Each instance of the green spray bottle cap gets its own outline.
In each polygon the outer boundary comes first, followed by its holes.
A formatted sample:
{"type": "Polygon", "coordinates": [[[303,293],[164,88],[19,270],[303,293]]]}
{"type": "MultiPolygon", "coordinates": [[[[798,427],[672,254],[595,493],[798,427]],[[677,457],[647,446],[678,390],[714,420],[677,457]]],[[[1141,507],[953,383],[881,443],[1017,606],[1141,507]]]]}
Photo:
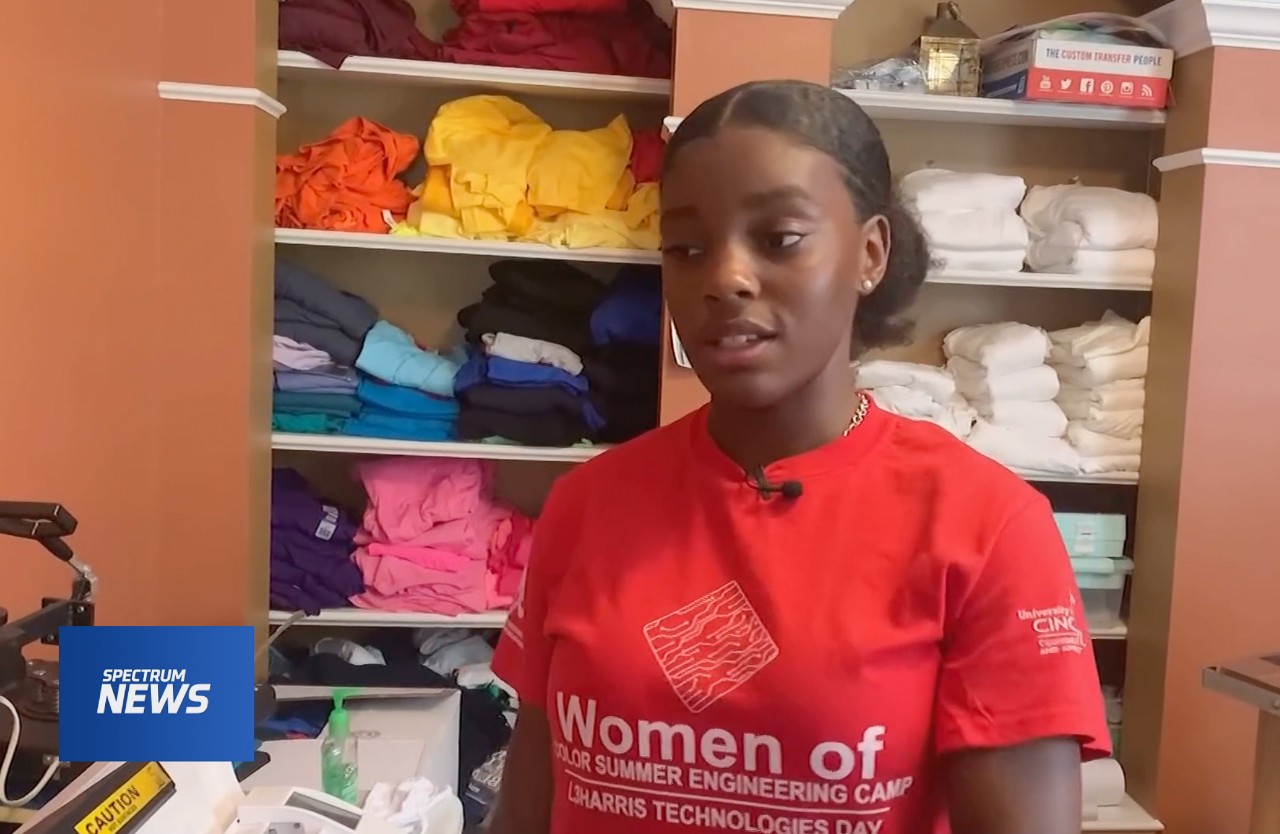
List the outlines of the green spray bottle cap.
{"type": "Polygon", "coordinates": [[[335,689],[332,695],[334,706],[328,718],[328,733],[335,737],[346,737],[349,733],[349,717],[344,705],[344,700],[348,697],[356,694],[356,689],[335,689]]]}

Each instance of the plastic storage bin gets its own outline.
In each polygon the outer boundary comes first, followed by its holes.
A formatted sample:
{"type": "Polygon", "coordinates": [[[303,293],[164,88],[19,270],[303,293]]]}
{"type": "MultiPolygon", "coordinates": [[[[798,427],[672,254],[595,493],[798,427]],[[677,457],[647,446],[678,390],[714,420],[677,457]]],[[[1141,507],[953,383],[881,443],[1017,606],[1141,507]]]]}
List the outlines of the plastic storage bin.
{"type": "Polygon", "coordinates": [[[1073,557],[1094,557],[1118,559],[1123,557],[1126,538],[1126,517],[1122,514],[1054,513],[1054,519],[1069,554],[1073,557]]]}
{"type": "Polygon", "coordinates": [[[1125,558],[1115,559],[1088,558],[1071,560],[1087,623],[1091,629],[1109,628],[1121,624],[1121,609],[1125,584],[1133,568],[1133,560],[1125,558]]]}

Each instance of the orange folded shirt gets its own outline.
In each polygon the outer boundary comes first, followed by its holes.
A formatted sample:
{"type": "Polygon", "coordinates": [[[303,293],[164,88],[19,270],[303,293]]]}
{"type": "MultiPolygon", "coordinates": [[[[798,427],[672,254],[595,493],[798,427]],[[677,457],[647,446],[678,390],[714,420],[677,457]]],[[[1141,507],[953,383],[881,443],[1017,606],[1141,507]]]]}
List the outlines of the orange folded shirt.
{"type": "Polygon", "coordinates": [[[405,184],[395,178],[417,158],[420,145],[416,136],[398,133],[370,120],[358,117],[347,120],[322,141],[302,146],[295,154],[277,156],[275,190],[275,222],[277,227],[377,233],[389,231],[383,210],[390,212],[396,221],[402,220],[414,199],[405,184]]]}

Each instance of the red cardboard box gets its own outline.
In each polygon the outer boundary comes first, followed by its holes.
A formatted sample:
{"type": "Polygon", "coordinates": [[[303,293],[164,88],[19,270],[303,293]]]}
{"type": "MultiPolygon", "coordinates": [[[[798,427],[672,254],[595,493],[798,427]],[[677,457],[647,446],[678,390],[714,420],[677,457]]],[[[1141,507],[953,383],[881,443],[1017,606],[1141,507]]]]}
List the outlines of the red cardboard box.
{"type": "Polygon", "coordinates": [[[1170,49],[1055,39],[1053,32],[1039,32],[1033,37],[1016,39],[997,46],[982,57],[981,96],[996,98],[1108,105],[1158,109],[1165,107],[1175,54],[1170,49]]]}

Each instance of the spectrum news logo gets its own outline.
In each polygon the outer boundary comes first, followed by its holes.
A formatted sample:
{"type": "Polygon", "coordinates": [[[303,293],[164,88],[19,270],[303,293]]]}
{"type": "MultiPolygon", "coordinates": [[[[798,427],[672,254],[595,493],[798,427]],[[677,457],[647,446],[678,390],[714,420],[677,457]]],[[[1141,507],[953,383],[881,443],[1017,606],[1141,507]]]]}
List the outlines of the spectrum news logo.
{"type": "Polygon", "coordinates": [[[59,757],[65,761],[245,761],[254,758],[254,639],[251,627],[225,626],[92,626],[60,628],[59,671],[60,682],[59,757]]]}

